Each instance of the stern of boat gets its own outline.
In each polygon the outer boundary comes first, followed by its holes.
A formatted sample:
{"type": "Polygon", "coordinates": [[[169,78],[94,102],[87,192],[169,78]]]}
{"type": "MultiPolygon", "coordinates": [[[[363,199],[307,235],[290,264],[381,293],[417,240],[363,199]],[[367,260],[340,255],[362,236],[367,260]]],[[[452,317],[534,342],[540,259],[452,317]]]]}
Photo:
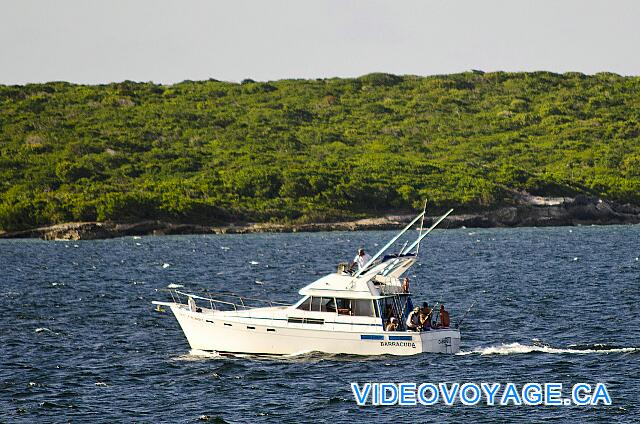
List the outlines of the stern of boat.
{"type": "Polygon", "coordinates": [[[443,329],[438,329],[422,332],[420,333],[422,344],[422,352],[439,353],[445,353],[454,354],[459,352],[460,348],[460,333],[459,329],[447,328],[443,329]]]}

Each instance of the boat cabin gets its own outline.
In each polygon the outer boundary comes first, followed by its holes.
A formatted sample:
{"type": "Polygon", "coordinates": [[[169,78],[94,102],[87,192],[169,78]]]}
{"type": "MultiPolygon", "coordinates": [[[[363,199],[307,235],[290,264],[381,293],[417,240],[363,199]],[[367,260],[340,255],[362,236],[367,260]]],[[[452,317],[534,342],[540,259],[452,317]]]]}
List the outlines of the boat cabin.
{"type": "Polygon", "coordinates": [[[396,317],[398,321],[398,330],[404,330],[406,317],[413,307],[410,293],[404,291],[399,276],[415,262],[415,257],[408,255],[404,257],[390,257],[357,276],[352,275],[339,268],[336,273],[325,276],[301,289],[299,293],[304,297],[290,308],[289,318],[302,319],[307,324],[310,319],[316,322],[332,322],[342,324],[378,326],[383,329],[391,317],[396,317]]]}
{"type": "Polygon", "coordinates": [[[391,317],[397,317],[399,322],[398,330],[405,330],[405,321],[408,314],[413,308],[409,292],[400,294],[385,296],[376,299],[335,297],[326,295],[320,296],[305,296],[292,308],[296,309],[288,317],[299,317],[306,323],[311,323],[309,319],[348,324],[365,324],[384,327],[391,317]]]}

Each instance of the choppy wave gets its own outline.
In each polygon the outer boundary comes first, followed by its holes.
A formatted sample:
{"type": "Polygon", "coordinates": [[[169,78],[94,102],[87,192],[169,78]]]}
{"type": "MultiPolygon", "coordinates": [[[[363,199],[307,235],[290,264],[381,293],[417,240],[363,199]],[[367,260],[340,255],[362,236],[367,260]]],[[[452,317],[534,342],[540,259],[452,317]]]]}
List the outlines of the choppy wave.
{"type": "Polygon", "coordinates": [[[606,354],[611,353],[623,353],[640,352],[640,347],[620,347],[603,344],[581,345],[571,345],[566,348],[561,348],[542,345],[524,345],[517,342],[513,343],[497,345],[475,349],[471,351],[461,351],[457,355],[467,355],[471,354],[488,355],[500,355],[521,354],[536,353],[559,354],[585,354],[602,353],[606,354]]]}

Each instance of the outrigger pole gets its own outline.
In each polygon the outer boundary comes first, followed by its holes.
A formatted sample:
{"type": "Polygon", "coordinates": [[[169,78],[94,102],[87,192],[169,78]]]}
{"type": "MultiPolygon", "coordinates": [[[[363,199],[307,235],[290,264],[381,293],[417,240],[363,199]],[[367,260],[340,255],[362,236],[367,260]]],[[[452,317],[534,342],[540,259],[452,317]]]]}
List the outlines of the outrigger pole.
{"type": "MultiPolygon", "coordinates": [[[[423,210],[423,214],[420,226],[419,233],[419,237],[423,236],[422,235],[424,221],[424,217],[426,213],[426,211],[427,203],[428,199],[425,199],[424,207],[423,210]]],[[[416,257],[419,253],[419,249],[420,245],[418,244],[416,252],[416,257]]]]}
{"type": "MultiPolygon", "coordinates": [[[[398,234],[393,238],[382,248],[359,270],[353,276],[357,277],[367,269],[390,247],[409,229],[421,218],[425,215],[426,209],[415,218],[398,234]]],[[[404,248],[402,252],[410,253],[418,245],[418,249],[421,241],[454,210],[452,208],[441,217],[425,232],[418,237],[406,250],[404,248]]]]}
{"type": "Polygon", "coordinates": [[[423,239],[441,222],[454,210],[452,209],[449,210],[433,224],[425,233],[420,235],[420,236],[404,251],[408,253],[418,246],[418,249],[421,241],[423,239]]]}
{"type": "Polygon", "coordinates": [[[398,238],[399,238],[408,230],[423,216],[425,212],[422,212],[413,220],[398,234],[392,239],[381,249],[353,276],[357,277],[372,264],[373,264],[376,259],[380,256],[391,246],[395,243],[398,238]]]}

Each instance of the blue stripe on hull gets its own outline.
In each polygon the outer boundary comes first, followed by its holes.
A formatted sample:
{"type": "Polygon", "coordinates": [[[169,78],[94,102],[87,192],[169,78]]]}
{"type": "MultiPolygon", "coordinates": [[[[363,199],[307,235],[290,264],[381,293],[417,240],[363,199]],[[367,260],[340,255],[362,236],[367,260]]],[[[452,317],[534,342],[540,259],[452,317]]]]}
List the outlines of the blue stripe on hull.
{"type": "Polygon", "coordinates": [[[394,341],[410,341],[412,340],[412,336],[394,336],[390,335],[389,338],[389,340],[394,341]]]}
{"type": "Polygon", "coordinates": [[[382,335],[361,335],[361,340],[384,340],[384,336],[382,335]]]}

